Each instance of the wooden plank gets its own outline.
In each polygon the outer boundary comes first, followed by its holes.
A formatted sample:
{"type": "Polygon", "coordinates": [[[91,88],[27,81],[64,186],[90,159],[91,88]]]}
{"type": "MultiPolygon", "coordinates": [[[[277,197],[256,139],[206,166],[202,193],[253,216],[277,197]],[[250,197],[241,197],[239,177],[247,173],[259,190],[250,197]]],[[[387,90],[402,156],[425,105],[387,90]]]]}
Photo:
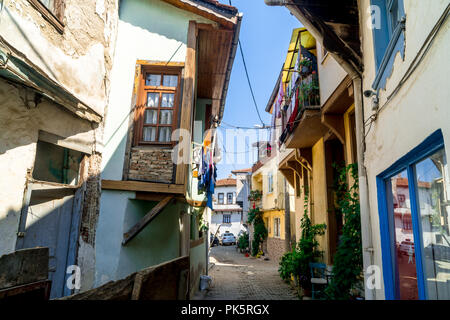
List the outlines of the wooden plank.
{"type": "Polygon", "coordinates": [[[141,129],[138,126],[138,122],[136,121],[137,115],[141,110],[138,110],[139,101],[138,100],[138,95],[142,82],[142,66],[138,62],[135,66],[135,74],[134,81],[132,99],[131,97],[130,112],[128,122],[128,128],[127,133],[125,153],[123,170],[122,175],[122,180],[127,180],[128,178],[129,164],[130,166],[131,151],[133,143],[136,144],[136,132],[141,129]]]}
{"type": "Polygon", "coordinates": [[[137,273],[133,273],[126,277],[126,278],[115,281],[110,281],[103,285],[97,288],[92,289],[81,293],[70,296],[64,297],[56,300],[106,300],[121,301],[130,300],[132,296],[133,287],[135,278],[137,273]]]}
{"type": "Polygon", "coordinates": [[[137,300],[167,300],[186,299],[187,297],[188,288],[187,281],[179,281],[189,277],[189,270],[190,266],[189,257],[183,256],[156,266],[150,267],[138,272],[137,279],[139,274],[139,283],[135,283],[135,294],[133,298],[137,300]]]}
{"type": "Polygon", "coordinates": [[[165,198],[160,202],[145,215],[136,225],[131,228],[128,232],[124,233],[124,238],[122,244],[124,245],[130,241],[132,239],[143,229],[165,208],[174,197],[175,196],[171,195],[165,198]]]}
{"type": "Polygon", "coordinates": [[[40,248],[24,249],[15,251],[9,254],[2,255],[0,258],[0,287],[1,289],[19,286],[25,284],[32,283],[40,281],[44,281],[48,279],[49,252],[49,248],[45,247],[40,248]]]}
{"type": "Polygon", "coordinates": [[[150,192],[162,193],[175,194],[184,194],[185,190],[185,186],[183,185],[172,184],[156,183],[136,181],[130,181],[108,180],[102,180],[102,189],[109,190],[137,191],[150,192]]]}
{"type": "MultiPolygon", "coordinates": [[[[197,47],[197,26],[195,21],[189,21],[187,48],[184,75],[184,82],[182,102],[181,113],[180,129],[192,132],[191,124],[194,107],[195,87],[195,82],[197,70],[196,69],[197,47]]],[[[188,163],[182,163],[177,164],[175,182],[176,184],[185,185],[187,179],[188,163]]],[[[187,145],[187,143],[179,141],[180,145],[187,145]]],[[[186,150],[182,152],[190,152],[190,149],[186,150]]],[[[181,158],[186,155],[180,154],[181,158]]]]}
{"type": "Polygon", "coordinates": [[[184,62],[170,62],[164,61],[144,60],[137,60],[137,64],[145,66],[158,66],[166,68],[167,67],[175,67],[182,68],[186,65],[185,64],[184,62]]]}
{"type": "Polygon", "coordinates": [[[189,268],[190,262],[188,256],[184,256],[153,266],[144,269],[128,276],[124,279],[109,282],[99,287],[74,295],[58,299],[61,300],[165,300],[186,299],[188,290],[187,281],[189,277],[189,268]]]}
{"type": "Polygon", "coordinates": [[[51,280],[43,280],[45,281],[40,281],[27,284],[6,289],[0,289],[0,300],[7,299],[7,300],[15,298],[23,300],[24,299],[37,300],[35,299],[44,300],[49,300],[51,288],[51,280]]]}

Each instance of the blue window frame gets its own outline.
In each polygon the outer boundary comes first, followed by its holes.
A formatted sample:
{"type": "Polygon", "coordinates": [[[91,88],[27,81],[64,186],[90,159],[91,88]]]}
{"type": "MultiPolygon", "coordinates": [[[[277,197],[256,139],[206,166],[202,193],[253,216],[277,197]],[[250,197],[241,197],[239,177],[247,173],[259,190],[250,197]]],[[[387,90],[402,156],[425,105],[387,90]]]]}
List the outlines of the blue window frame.
{"type": "MultiPolygon", "coordinates": [[[[379,212],[383,270],[385,290],[385,298],[391,300],[400,298],[399,287],[399,265],[397,259],[405,259],[397,257],[399,251],[396,242],[397,227],[394,221],[395,217],[393,211],[397,210],[402,211],[397,207],[403,205],[405,198],[404,196],[396,198],[398,202],[394,204],[393,194],[391,192],[393,179],[402,179],[406,187],[409,198],[410,215],[403,225],[407,225],[405,233],[410,230],[410,219],[412,223],[411,236],[414,240],[404,241],[400,246],[410,243],[410,247],[414,250],[415,275],[417,276],[417,298],[421,299],[425,299],[429,298],[436,299],[436,296],[428,297],[428,292],[430,289],[430,281],[424,273],[424,262],[429,263],[429,256],[423,257],[424,251],[429,249],[424,246],[422,225],[424,217],[424,212],[421,213],[423,200],[418,198],[422,197],[419,188],[423,188],[423,183],[419,179],[416,170],[418,163],[423,163],[425,159],[442,151],[445,162],[444,142],[441,130],[438,130],[431,135],[418,146],[377,177],[378,206],[379,212]]],[[[433,259],[435,254],[433,245],[428,247],[431,247],[433,259]]],[[[448,238],[448,220],[446,233],[448,238]]],[[[448,172],[444,175],[448,178],[448,172]]],[[[405,254],[409,250],[404,250],[405,254]]]]}
{"type": "Polygon", "coordinates": [[[371,0],[371,4],[379,9],[372,12],[373,14],[380,13],[380,17],[373,17],[373,19],[379,19],[379,25],[373,28],[373,33],[375,56],[375,60],[377,73],[373,85],[372,85],[374,89],[385,88],[387,78],[390,76],[392,69],[396,53],[399,51],[404,58],[405,26],[406,16],[405,16],[403,0],[371,0]]]}

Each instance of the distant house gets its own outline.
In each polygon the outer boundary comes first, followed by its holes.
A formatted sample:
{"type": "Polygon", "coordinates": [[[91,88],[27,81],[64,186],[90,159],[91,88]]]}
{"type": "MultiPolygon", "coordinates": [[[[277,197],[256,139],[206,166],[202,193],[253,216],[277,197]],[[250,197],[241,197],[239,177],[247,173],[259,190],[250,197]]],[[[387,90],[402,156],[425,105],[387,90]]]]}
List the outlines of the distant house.
{"type": "Polygon", "coordinates": [[[236,202],[237,194],[236,192],[237,180],[232,178],[228,178],[217,181],[214,195],[213,210],[211,218],[210,232],[214,234],[221,235],[225,232],[231,232],[237,237],[240,231],[246,231],[244,225],[245,221],[243,219],[243,209],[241,205],[236,202]]]}
{"type": "Polygon", "coordinates": [[[232,174],[236,176],[236,203],[242,207],[243,213],[242,212],[243,220],[243,224],[246,228],[247,224],[249,206],[249,202],[248,198],[250,193],[251,178],[252,168],[243,169],[237,170],[232,171],[232,174]]]}

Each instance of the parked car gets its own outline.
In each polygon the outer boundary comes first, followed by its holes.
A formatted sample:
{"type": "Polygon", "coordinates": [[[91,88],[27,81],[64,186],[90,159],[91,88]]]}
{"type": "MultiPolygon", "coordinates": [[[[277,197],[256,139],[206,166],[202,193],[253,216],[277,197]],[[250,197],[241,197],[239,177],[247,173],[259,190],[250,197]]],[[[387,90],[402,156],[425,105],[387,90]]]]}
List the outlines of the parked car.
{"type": "Polygon", "coordinates": [[[415,256],[415,251],[414,244],[412,241],[406,240],[408,241],[402,241],[399,246],[399,253],[405,255],[409,255],[410,249],[412,250],[412,255],[415,256]]]}
{"type": "Polygon", "coordinates": [[[212,234],[211,233],[210,238],[211,247],[218,246],[219,244],[219,239],[215,236],[212,234]]]}
{"type": "Polygon", "coordinates": [[[236,243],[236,238],[233,233],[224,233],[222,236],[221,241],[221,245],[235,245],[236,243]]]}

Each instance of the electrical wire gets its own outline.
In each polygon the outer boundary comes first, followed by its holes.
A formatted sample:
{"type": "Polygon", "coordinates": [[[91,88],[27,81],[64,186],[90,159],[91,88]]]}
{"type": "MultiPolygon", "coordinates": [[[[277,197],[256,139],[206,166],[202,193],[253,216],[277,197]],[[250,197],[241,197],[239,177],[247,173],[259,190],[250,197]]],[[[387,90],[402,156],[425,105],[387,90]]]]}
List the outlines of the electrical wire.
{"type": "Polygon", "coordinates": [[[419,66],[422,62],[429,51],[437,36],[437,35],[442,28],[444,24],[447,20],[450,13],[450,3],[446,8],[438,21],[432,30],[427,37],[422,46],[408,68],[396,87],[393,91],[387,98],[383,105],[370,117],[364,123],[365,127],[369,126],[369,128],[365,135],[367,137],[373,124],[376,120],[381,112],[398,93],[403,86],[419,66]]]}
{"type": "MultiPolygon", "coordinates": [[[[267,126],[266,125],[262,119],[259,110],[255,97],[252,85],[250,79],[243,50],[242,47],[241,41],[239,40],[238,42],[241,55],[245,72],[247,80],[250,90],[251,94],[254,104],[258,117],[260,121],[263,126],[267,126]]],[[[232,5],[231,0],[229,0],[229,3],[231,7],[232,5]]]]}

